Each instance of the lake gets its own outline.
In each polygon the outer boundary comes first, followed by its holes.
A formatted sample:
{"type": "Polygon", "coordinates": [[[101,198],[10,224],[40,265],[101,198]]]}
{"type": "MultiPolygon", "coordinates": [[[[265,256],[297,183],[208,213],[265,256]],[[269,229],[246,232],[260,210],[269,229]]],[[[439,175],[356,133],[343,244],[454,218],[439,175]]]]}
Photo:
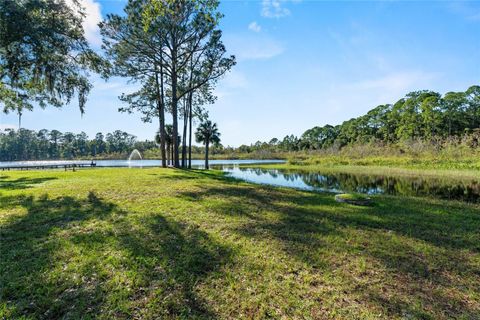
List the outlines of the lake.
{"type": "Polygon", "coordinates": [[[380,194],[425,197],[480,203],[480,183],[477,179],[457,180],[449,178],[430,178],[402,176],[396,176],[365,174],[308,172],[284,171],[275,169],[253,168],[248,168],[236,166],[222,166],[221,168],[229,176],[253,183],[315,191],[339,193],[359,193],[371,195],[380,194]]]}
{"type": "MultiPolygon", "coordinates": [[[[96,166],[99,167],[156,167],[161,166],[161,160],[95,160],[96,166]]],[[[0,162],[0,169],[3,167],[22,166],[35,168],[36,166],[49,165],[79,164],[91,164],[90,160],[77,161],[73,160],[48,160],[46,161],[18,161],[0,162]]],[[[244,160],[209,160],[209,164],[213,166],[218,165],[240,165],[263,164],[284,163],[286,160],[263,160],[248,159],[244,160]]],[[[204,168],[204,160],[192,160],[192,166],[195,168],[204,168]]]]}

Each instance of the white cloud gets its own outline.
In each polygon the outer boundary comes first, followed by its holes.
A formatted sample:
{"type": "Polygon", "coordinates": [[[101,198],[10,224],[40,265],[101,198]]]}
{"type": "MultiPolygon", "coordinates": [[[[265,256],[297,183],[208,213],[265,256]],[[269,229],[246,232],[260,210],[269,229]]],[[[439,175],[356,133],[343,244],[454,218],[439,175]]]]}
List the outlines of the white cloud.
{"type": "Polygon", "coordinates": [[[94,0],[83,0],[82,3],[85,9],[86,16],[83,22],[83,26],[85,31],[86,38],[92,45],[97,46],[101,46],[101,38],[98,25],[102,20],[100,4],[94,0]]]}
{"type": "Polygon", "coordinates": [[[226,36],[225,41],[226,47],[229,48],[230,52],[236,56],[238,61],[251,60],[263,60],[272,58],[279,55],[285,51],[285,49],[283,45],[277,41],[269,37],[260,35],[251,35],[245,36],[226,36]]]}
{"type": "MultiPolygon", "coordinates": [[[[98,25],[102,20],[100,3],[96,2],[96,0],[80,0],[79,2],[83,9],[85,16],[82,24],[84,29],[86,39],[92,46],[96,47],[100,47],[101,43],[102,43],[101,39],[100,32],[98,25]]],[[[72,7],[76,8],[73,4],[73,0],[67,0],[67,3],[72,7]]]]}
{"type": "Polygon", "coordinates": [[[248,29],[255,32],[260,32],[261,30],[261,26],[255,21],[253,22],[252,22],[248,25],[248,29]]]}
{"type": "Polygon", "coordinates": [[[262,16],[269,18],[279,18],[284,17],[290,15],[290,10],[284,7],[283,4],[286,0],[263,0],[262,3],[262,10],[261,12],[262,16]]]}

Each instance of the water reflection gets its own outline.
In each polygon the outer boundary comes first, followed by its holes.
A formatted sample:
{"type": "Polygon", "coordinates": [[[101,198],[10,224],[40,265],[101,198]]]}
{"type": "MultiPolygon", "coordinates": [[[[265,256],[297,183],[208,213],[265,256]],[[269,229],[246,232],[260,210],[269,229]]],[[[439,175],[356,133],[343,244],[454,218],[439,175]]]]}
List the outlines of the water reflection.
{"type": "Polygon", "coordinates": [[[359,174],[341,173],[305,173],[293,171],[282,171],[274,169],[254,168],[246,168],[235,166],[223,166],[220,168],[227,172],[230,176],[242,179],[250,182],[308,190],[335,192],[354,192],[373,195],[374,194],[382,194],[412,196],[431,197],[454,200],[460,200],[470,202],[480,202],[480,183],[476,180],[456,180],[452,179],[393,176],[359,174]]]}

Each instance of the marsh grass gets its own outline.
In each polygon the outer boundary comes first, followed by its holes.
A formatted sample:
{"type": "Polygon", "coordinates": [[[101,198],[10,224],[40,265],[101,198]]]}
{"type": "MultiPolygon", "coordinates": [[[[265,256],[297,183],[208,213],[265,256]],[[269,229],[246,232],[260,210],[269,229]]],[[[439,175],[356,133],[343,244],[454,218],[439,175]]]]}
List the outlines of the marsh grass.
{"type": "Polygon", "coordinates": [[[420,319],[479,318],[480,311],[480,207],[464,203],[425,199],[377,196],[373,207],[358,207],[334,202],[333,195],[247,184],[226,177],[220,172],[151,169],[93,169],[70,172],[53,171],[9,172],[0,178],[0,271],[0,319],[58,319],[97,318],[101,319],[216,318],[245,318],[420,319]]]}
{"type": "Polygon", "coordinates": [[[368,166],[411,169],[460,170],[476,170],[480,169],[480,148],[478,148],[478,143],[469,141],[467,136],[465,141],[459,138],[450,138],[445,140],[433,141],[414,140],[401,142],[394,144],[387,144],[375,142],[363,144],[355,144],[344,147],[340,149],[336,148],[331,148],[315,151],[311,151],[297,152],[288,156],[289,163],[293,165],[316,166],[359,166],[370,167],[368,166]]]}
{"type": "MultiPolygon", "coordinates": [[[[368,175],[419,178],[431,178],[446,182],[462,182],[480,179],[480,171],[469,169],[444,169],[430,166],[423,168],[388,165],[362,165],[344,164],[332,161],[333,162],[319,163],[301,163],[289,162],[281,164],[263,164],[255,165],[256,168],[271,169],[276,169],[288,172],[319,173],[327,174],[344,173],[360,175],[368,175]]],[[[241,165],[244,167],[249,167],[249,165],[241,165]]]]}

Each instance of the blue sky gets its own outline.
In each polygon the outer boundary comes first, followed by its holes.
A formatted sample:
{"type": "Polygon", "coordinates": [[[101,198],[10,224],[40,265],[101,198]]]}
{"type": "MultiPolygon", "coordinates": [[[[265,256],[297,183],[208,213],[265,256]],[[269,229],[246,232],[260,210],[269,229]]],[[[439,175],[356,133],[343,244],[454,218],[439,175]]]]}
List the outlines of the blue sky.
{"type": "MultiPolygon", "coordinates": [[[[441,92],[463,90],[473,84],[480,84],[480,2],[463,2],[429,1],[421,2],[399,1],[377,2],[349,1],[264,0],[260,1],[223,1],[219,9],[226,15],[221,24],[227,49],[237,56],[238,62],[230,74],[223,79],[216,90],[218,100],[215,105],[209,107],[211,117],[218,123],[222,136],[222,144],[235,146],[282,137],[291,133],[298,135],[315,125],[336,124],[363,114],[379,104],[394,102],[411,90],[429,89],[441,92]]],[[[43,128],[77,132],[84,131],[91,137],[98,131],[105,132],[121,129],[135,135],[140,139],[151,139],[158,125],[142,123],[138,115],[121,114],[117,110],[121,103],[117,97],[123,92],[131,92],[134,87],[123,79],[112,79],[106,82],[93,76],[95,86],[89,97],[86,113],[82,118],[75,102],[63,109],[50,108],[24,114],[21,127],[37,130],[43,128]]],[[[83,0],[89,16],[85,24],[88,40],[97,48],[100,41],[95,25],[107,12],[121,13],[126,1],[120,0],[83,0]]],[[[0,117],[0,129],[17,125],[17,115],[2,115],[0,117]]]]}

